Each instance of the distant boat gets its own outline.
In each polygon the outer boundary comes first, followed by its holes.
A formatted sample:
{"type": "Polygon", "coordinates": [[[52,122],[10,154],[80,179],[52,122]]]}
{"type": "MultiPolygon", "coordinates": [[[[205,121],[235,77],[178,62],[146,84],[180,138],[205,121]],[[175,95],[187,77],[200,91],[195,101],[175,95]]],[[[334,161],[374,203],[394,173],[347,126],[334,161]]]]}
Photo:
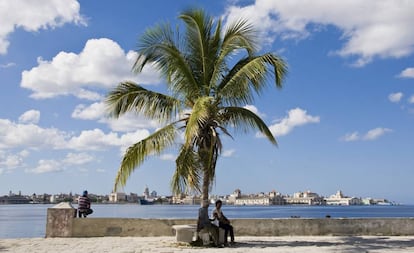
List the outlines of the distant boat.
{"type": "Polygon", "coordinates": [[[154,204],[154,200],[152,199],[139,199],[138,202],[138,204],[143,205],[150,205],[154,204]]]}

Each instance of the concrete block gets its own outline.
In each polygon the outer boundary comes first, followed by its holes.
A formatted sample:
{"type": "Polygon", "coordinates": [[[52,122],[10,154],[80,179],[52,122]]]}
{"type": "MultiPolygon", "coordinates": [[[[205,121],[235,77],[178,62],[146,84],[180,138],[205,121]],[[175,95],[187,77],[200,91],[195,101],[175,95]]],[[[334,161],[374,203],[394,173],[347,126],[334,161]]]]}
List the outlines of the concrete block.
{"type": "Polygon", "coordinates": [[[193,237],[196,232],[196,225],[175,225],[171,227],[175,230],[176,236],[177,243],[178,242],[184,242],[189,243],[193,241],[193,237]]]}

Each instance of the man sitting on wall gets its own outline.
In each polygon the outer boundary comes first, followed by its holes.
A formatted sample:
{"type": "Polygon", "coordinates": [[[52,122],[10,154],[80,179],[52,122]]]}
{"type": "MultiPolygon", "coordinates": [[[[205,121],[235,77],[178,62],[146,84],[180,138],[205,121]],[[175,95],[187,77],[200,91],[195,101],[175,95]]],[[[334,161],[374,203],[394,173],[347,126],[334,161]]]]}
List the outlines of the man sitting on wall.
{"type": "Polygon", "coordinates": [[[208,201],[202,201],[201,207],[199,210],[198,220],[197,225],[197,232],[199,232],[203,229],[208,232],[211,236],[216,247],[221,247],[223,246],[219,244],[219,228],[210,222],[212,221],[209,217],[208,211],[209,203],[208,201]]]}
{"type": "Polygon", "coordinates": [[[78,198],[78,214],[80,219],[83,216],[85,218],[89,215],[93,213],[93,210],[90,208],[91,204],[90,200],[88,196],[88,191],[84,190],[83,195],[78,198]]]}

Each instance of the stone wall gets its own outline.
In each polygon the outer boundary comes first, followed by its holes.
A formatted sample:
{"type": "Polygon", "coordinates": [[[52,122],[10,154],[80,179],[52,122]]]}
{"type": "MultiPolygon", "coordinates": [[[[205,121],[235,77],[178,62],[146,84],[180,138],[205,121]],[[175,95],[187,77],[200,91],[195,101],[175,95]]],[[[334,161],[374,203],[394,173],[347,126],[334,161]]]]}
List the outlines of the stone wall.
{"type": "MultiPolygon", "coordinates": [[[[288,218],[286,219],[233,219],[232,222],[236,236],[304,236],[327,235],[346,235],[350,236],[363,235],[379,235],[383,236],[414,235],[414,218],[366,218],[362,219],[344,218],[336,219],[331,218],[315,219],[288,218]]],[[[196,224],[196,219],[141,219],[119,218],[74,218],[74,208],[48,208],[47,226],[46,229],[46,237],[90,237],[113,236],[173,236],[175,232],[171,229],[173,225],[190,224],[196,224]]]]}

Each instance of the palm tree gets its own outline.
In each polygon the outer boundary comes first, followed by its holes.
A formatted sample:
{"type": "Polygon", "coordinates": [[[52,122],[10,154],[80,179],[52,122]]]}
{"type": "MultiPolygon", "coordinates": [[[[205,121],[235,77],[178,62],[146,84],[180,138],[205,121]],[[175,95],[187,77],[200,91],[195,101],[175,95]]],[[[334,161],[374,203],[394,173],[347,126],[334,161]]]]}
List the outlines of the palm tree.
{"type": "Polygon", "coordinates": [[[143,163],[148,155],[160,155],[165,149],[173,146],[181,133],[185,137],[178,149],[175,171],[171,183],[173,194],[182,193],[191,190],[202,193],[202,199],[207,200],[215,175],[216,162],[222,150],[221,133],[231,137],[228,128],[236,130],[259,130],[272,144],[277,145],[276,140],[262,119],[257,115],[243,106],[253,102],[254,96],[260,94],[266,86],[268,77],[274,79],[277,88],[281,88],[287,69],[285,62],[274,53],[257,54],[255,31],[245,20],[241,20],[227,27],[223,34],[222,20],[216,21],[202,10],[187,10],[178,17],[184,22],[185,32],[181,35],[179,26],[175,31],[167,24],[158,25],[147,30],[140,38],[137,49],[138,56],[133,67],[134,73],[139,73],[147,64],[153,64],[165,79],[169,93],[168,95],[148,90],[138,84],[128,81],[122,82],[108,94],[105,100],[110,116],[118,117],[127,112],[132,111],[157,120],[164,126],[147,137],[129,147],[124,155],[115,180],[114,191],[125,184],[132,172],[143,163]]]}

